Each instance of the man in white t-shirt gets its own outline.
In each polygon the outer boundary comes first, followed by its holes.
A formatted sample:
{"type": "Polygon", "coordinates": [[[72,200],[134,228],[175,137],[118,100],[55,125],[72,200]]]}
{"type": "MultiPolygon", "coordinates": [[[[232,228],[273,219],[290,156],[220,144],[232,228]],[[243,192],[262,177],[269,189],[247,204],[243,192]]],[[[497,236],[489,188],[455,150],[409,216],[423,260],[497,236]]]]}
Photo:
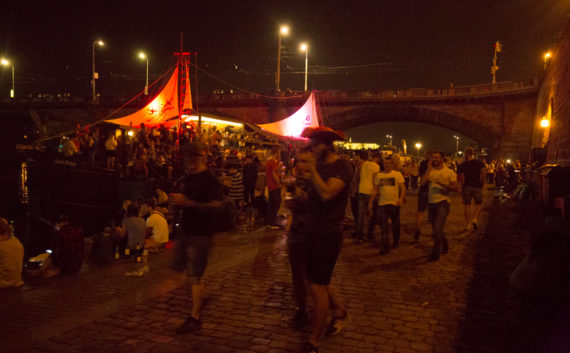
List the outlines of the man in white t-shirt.
{"type": "Polygon", "coordinates": [[[450,205],[450,201],[449,192],[458,192],[458,187],[457,176],[455,172],[446,167],[442,152],[433,152],[431,161],[426,172],[421,179],[421,184],[424,185],[428,184],[428,216],[431,221],[432,225],[434,241],[434,245],[430,261],[438,261],[440,252],[444,254],[448,252],[448,242],[445,236],[444,229],[446,219],[449,213],[450,205]]]}
{"type": "Polygon", "coordinates": [[[155,207],[151,215],[147,218],[146,222],[147,226],[147,234],[150,234],[150,237],[145,240],[145,247],[150,248],[155,248],[160,246],[168,242],[169,238],[169,232],[168,225],[163,209],[159,207],[155,207]]]}
{"type": "MultiPolygon", "coordinates": [[[[366,211],[370,202],[373,186],[373,178],[374,174],[378,173],[380,169],[379,165],[374,161],[368,161],[368,153],[365,151],[361,151],[360,157],[363,162],[360,166],[360,176],[358,186],[358,208],[356,224],[356,234],[357,242],[362,242],[364,239],[364,230],[366,214],[366,211]]],[[[369,227],[369,232],[368,237],[372,237],[372,227],[369,227]]]]}
{"type": "Polygon", "coordinates": [[[392,223],[393,233],[393,239],[392,248],[396,249],[399,245],[400,231],[400,206],[403,204],[405,196],[405,181],[403,175],[399,172],[394,170],[395,165],[391,155],[385,159],[383,164],[384,168],[381,172],[375,174],[373,181],[374,185],[368,209],[372,213],[374,198],[378,196],[379,215],[381,230],[381,241],[380,256],[390,252],[389,235],[389,219],[392,223]]]}

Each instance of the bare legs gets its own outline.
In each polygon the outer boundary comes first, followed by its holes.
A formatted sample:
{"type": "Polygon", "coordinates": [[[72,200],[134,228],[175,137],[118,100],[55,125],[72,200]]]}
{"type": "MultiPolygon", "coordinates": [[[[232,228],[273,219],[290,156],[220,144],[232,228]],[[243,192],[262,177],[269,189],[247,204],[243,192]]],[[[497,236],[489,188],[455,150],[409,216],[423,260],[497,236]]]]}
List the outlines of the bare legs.
{"type": "Polygon", "coordinates": [[[328,314],[328,310],[331,309],[334,317],[339,318],[345,317],[347,314],[346,308],[341,303],[334,289],[329,285],[322,285],[311,283],[312,290],[315,300],[315,304],[313,314],[313,324],[312,331],[309,337],[309,341],[312,345],[317,346],[319,345],[320,338],[326,326],[328,314]]]}
{"type": "Polygon", "coordinates": [[[200,314],[203,304],[205,296],[205,290],[203,282],[200,278],[190,278],[191,285],[192,303],[192,312],[191,316],[199,320],[200,318],[200,314]]]}

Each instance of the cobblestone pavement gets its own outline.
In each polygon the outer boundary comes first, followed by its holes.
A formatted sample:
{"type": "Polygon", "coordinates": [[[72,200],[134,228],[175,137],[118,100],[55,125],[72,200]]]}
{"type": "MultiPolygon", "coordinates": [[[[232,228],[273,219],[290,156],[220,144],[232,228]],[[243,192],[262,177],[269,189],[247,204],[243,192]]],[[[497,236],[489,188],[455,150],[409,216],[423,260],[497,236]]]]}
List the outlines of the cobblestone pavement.
{"type": "MultiPolygon", "coordinates": [[[[127,277],[124,273],[137,267],[131,261],[121,260],[107,267],[86,268],[78,277],[57,278],[15,291],[0,292],[1,311],[0,352],[297,352],[309,329],[299,332],[292,331],[288,322],[295,311],[283,231],[260,231],[244,234],[221,234],[216,237],[216,244],[206,275],[209,297],[202,314],[203,329],[195,334],[175,335],[175,329],[190,312],[190,300],[183,276],[167,269],[171,255],[168,251],[150,258],[150,272],[141,277],[127,277]]],[[[368,243],[357,245],[347,236],[333,279],[354,320],[340,335],[324,339],[320,350],[325,352],[570,352],[570,311],[567,305],[547,305],[517,297],[507,286],[508,277],[528,251],[528,223],[521,222],[512,203],[493,204],[488,196],[478,232],[465,232],[462,217],[463,207],[455,197],[447,226],[447,233],[450,240],[450,252],[435,263],[426,262],[432,245],[429,235],[423,236],[418,246],[411,244],[416,196],[410,195],[402,211],[402,236],[400,248],[380,257],[377,249],[368,243]]],[[[424,233],[431,234],[426,224],[424,233]]]]}

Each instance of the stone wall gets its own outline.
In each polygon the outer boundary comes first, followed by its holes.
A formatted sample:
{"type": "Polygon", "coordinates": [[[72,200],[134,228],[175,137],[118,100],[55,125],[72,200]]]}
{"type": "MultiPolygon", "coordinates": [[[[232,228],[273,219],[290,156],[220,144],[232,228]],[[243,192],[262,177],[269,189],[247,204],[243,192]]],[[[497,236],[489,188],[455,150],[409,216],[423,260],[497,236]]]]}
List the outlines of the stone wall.
{"type": "Polygon", "coordinates": [[[570,17],[568,17],[558,45],[552,52],[552,56],[550,60],[547,64],[547,68],[542,82],[539,91],[533,137],[533,147],[546,147],[546,163],[551,163],[566,166],[570,166],[570,17]],[[540,127],[540,121],[544,116],[551,119],[550,127],[545,129],[540,127]]]}

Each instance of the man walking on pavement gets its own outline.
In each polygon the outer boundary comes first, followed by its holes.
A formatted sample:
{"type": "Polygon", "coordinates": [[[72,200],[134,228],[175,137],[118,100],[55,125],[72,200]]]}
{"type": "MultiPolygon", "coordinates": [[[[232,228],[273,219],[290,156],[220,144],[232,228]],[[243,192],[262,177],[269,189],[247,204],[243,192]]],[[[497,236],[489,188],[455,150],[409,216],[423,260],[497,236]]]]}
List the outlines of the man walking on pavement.
{"type": "Polygon", "coordinates": [[[279,170],[279,157],[280,153],[278,148],[272,148],[270,158],[266,163],[265,169],[266,177],[266,183],[269,193],[269,197],[267,211],[268,228],[275,230],[282,228],[278,221],[278,213],[281,203],[281,184],[279,170]]]}
{"type": "Polygon", "coordinates": [[[434,243],[432,254],[429,260],[434,261],[439,260],[440,252],[444,254],[448,252],[449,247],[444,231],[445,224],[450,208],[450,200],[449,193],[458,191],[458,185],[456,173],[445,166],[442,152],[433,152],[431,161],[426,172],[421,179],[421,184],[425,185],[429,183],[428,188],[428,214],[432,224],[434,243]]]}
{"type": "Polygon", "coordinates": [[[372,193],[368,207],[368,212],[372,213],[374,199],[378,196],[379,215],[381,230],[381,241],[380,256],[390,252],[389,235],[389,226],[388,221],[391,220],[392,225],[393,239],[392,248],[395,249],[399,247],[400,229],[400,206],[403,205],[406,191],[404,177],[400,172],[393,170],[394,164],[391,155],[384,159],[384,170],[374,175],[372,193]]]}
{"type": "Polygon", "coordinates": [[[193,332],[200,329],[202,325],[200,315],[201,310],[205,297],[205,291],[202,277],[206,268],[208,258],[212,245],[212,239],[217,221],[216,215],[222,208],[222,186],[211,171],[206,168],[204,149],[197,143],[192,142],[180,147],[181,156],[186,175],[183,180],[182,193],[174,193],[169,195],[171,204],[183,209],[181,224],[182,233],[177,235],[173,264],[173,269],[182,272],[186,269],[191,283],[192,305],[192,313],[177,330],[178,334],[193,332]]]}
{"type": "Polygon", "coordinates": [[[303,347],[303,352],[318,352],[320,338],[325,329],[329,308],[333,310],[333,318],[325,333],[329,335],[338,334],[350,321],[350,316],[343,304],[341,304],[330,285],[332,274],[341,249],[343,238],[342,223],[349,194],[349,189],[353,174],[352,168],[348,162],[342,159],[336,154],[333,143],[336,140],[344,140],[344,134],[326,127],[310,128],[303,130],[302,136],[310,139],[310,144],[312,155],[308,168],[310,179],[307,204],[307,254],[306,275],[314,295],[313,328],[308,340],[303,347]]]}
{"type": "MultiPolygon", "coordinates": [[[[358,186],[358,211],[356,231],[357,237],[357,242],[360,243],[364,241],[364,229],[368,206],[373,192],[373,187],[372,183],[374,174],[378,173],[380,169],[379,165],[373,161],[368,161],[368,156],[366,151],[360,151],[360,159],[363,161],[360,167],[360,174],[358,186]]],[[[372,226],[367,236],[372,238],[372,226]]]]}
{"type": "Polygon", "coordinates": [[[459,166],[458,174],[462,192],[462,197],[465,208],[464,213],[466,224],[466,230],[478,230],[478,218],[482,208],[483,196],[483,190],[486,174],[486,165],[481,161],[474,158],[474,153],[473,148],[470,147],[465,150],[466,161],[459,166]],[[471,213],[471,204],[473,198],[475,201],[474,213],[471,213]]]}
{"type": "Polygon", "coordinates": [[[421,185],[421,179],[426,172],[431,161],[432,152],[428,151],[426,154],[426,159],[421,161],[418,169],[418,173],[420,180],[420,186],[418,190],[418,197],[416,219],[416,229],[414,237],[414,242],[418,244],[421,233],[421,226],[423,221],[424,215],[428,205],[428,192],[429,188],[428,184],[421,185]]]}

